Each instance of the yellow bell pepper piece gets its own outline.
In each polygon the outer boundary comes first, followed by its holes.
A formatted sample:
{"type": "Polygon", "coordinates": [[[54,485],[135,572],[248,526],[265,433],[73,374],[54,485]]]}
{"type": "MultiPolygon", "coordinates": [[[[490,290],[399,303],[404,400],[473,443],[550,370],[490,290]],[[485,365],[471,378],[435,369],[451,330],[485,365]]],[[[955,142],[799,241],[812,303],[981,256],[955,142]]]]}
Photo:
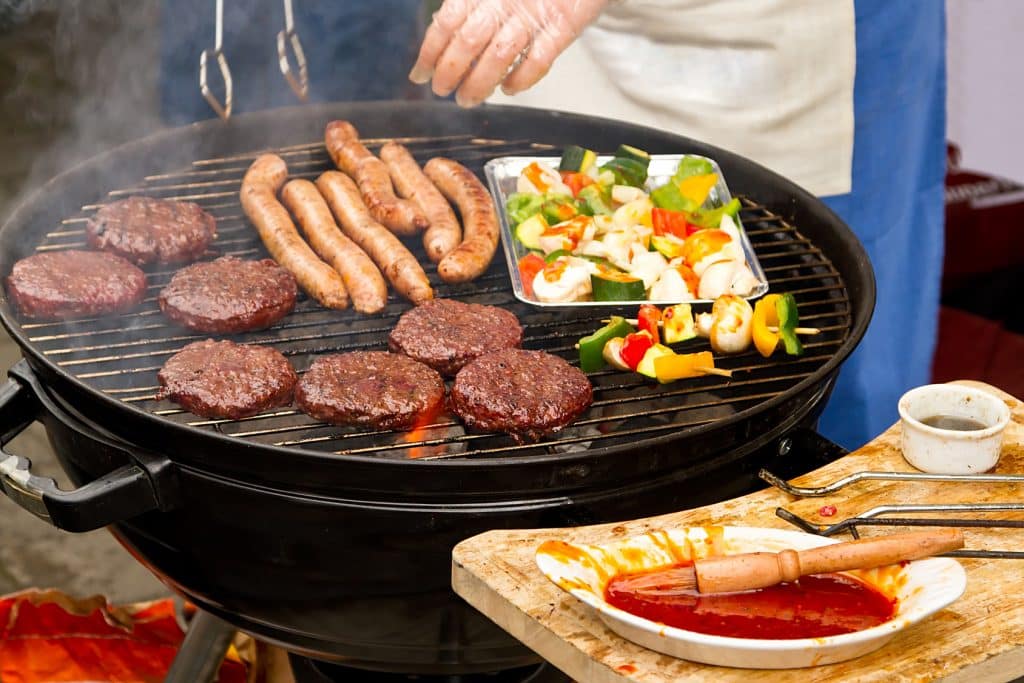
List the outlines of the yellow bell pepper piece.
{"type": "Polygon", "coordinates": [[[778,328],[779,322],[776,303],[781,297],[776,294],[768,294],[755,303],[752,319],[752,331],[753,343],[761,355],[767,358],[773,354],[780,340],[779,332],[773,332],[768,329],[769,326],[778,328]]]}
{"type": "Polygon", "coordinates": [[[718,180],[717,174],[713,173],[704,174],[689,176],[678,182],[678,187],[681,195],[686,198],[691,200],[698,206],[702,205],[708,196],[711,190],[716,184],[718,180]]]}
{"type": "Polygon", "coordinates": [[[665,355],[654,358],[654,367],[656,378],[663,383],[685,378],[696,377],[706,374],[701,368],[714,368],[714,360],[711,351],[703,351],[698,353],[665,355]]]}

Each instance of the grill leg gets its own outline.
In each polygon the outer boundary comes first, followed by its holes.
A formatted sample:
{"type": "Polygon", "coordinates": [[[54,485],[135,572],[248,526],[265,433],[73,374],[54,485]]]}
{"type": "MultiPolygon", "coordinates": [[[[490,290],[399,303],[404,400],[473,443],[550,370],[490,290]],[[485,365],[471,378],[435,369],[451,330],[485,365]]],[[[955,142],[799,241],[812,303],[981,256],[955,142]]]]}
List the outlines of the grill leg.
{"type": "Polygon", "coordinates": [[[208,683],[214,680],[235,632],[234,628],[218,618],[203,611],[197,611],[190,623],[182,643],[165,679],[165,683],[208,683]]]}

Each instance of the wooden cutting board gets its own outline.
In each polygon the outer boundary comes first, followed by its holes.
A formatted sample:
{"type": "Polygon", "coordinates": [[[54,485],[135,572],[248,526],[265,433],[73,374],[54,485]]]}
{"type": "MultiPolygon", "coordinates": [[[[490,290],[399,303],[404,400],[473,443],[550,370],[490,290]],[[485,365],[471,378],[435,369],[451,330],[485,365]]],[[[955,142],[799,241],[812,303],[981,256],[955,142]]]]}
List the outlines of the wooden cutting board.
{"type": "MultiPolygon", "coordinates": [[[[459,595],[530,648],[581,683],[712,681],[895,681],[1009,681],[1024,674],[1024,560],[962,559],[969,580],[965,594],[949,607],[902,632],[876,652],[842,663],[812,668],[768,671],[714,667],[672,658],[626,641],[604,626],[592,610],[545,579],[534,562],[535,549],[545,540],[556,539],[595,544],[673,526],[738,525],[794,529],[774,514],[780,506],[816,523],[829,525],[881,505],[900,503],[991,503],[1024,502],[1024,484],[1008,484],[862,481],[826,497],[797,499],[772,488],[710,506],[634,521],[561,529],[491,531],[463,541],[453,550],[453,587],[459,595]],[[817,511],[832,504],[838,511],[833,517],[821,517],[817,511]]],[[[792,481],[799,486],[823,485],[858,471],[916,471],[900,456],[898,423],[862,448],[822,468],[792,481]]],[[[988,385],[964,381],[1001,396],[1012,410],[1012,420],[1006,431],[997,473],[1024,473],[1024,403],[988,385]]],[[[1024,529],[965,529],[966,548],[996,550],[1024,550],[1024,529]]],[[[1023,513],[995,512],[973,518],[1024,519],[1023,513]]],[[[864,538],[899,531],[880,527],[861,527],[864,538]]]]}

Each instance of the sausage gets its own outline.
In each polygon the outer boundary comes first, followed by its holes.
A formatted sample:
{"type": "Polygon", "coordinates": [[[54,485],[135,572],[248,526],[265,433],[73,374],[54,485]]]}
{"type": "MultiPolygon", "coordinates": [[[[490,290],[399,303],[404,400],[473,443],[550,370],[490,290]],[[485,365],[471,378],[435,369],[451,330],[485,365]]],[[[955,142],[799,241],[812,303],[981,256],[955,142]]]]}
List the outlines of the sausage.
{"type": "Polygon", "coordinates": [[[438,266],[438,275],[447,283],[459,283],[475,279],[487,269],[495,253],[499,240],[498,219],[491,196],[483,185],[471,171],[455,161],[444,157],[434,157],[424,167],[424,172],[446,198],[458,207],[462,218],[464,238],[460,245],[442,259],[438,266]]]}
{"type": "Polygon", "coordinates": [[[364,201],[374,219],[396,234],[407,236],[415,235],[429,226],[429,221],[414,203],[399,198],[395,195],[388,169],[381,160],[368,151],[358,139],[358,132],[352,124],[346,121],[331,121],[325,129],[325,146],[334,163],[357,182],[364,201]]]}
{"type": "Polygon", "coordinates": [[[394,142],[388,142],[381,147],[380,156],[388,169],[392,180],[399,194],[417,204],[428,220],[430,224],[423,236],[423,243],[427,256],[432,262],[437,263],[460,243],[462,235],[461,227],[448,202],[431,181],[424,174],[416,161],[406,147],[394,142]]]}
{"type": "Polygon", "coordinates": [[[340,274],[356,311],[367,314],[379,313],[385,306],[387,301],[387,285],[373,261],[353,242],[340,231],[325,201],[314,184],[308,180],[296,179],[288,182],[281,191],[281,199],[296,218],[307,240],[319,256],[340,274]]]}
{"type": "Polygon", "coordinates": [[[316,185],[326,200],[346,235],[362,248],[378,266],[385,277],[401,295],[418,305],[433,298],[433,291],[426,275],[419,263],[397,237],[375,221],[368,211],[355,184],[348,176],[336,171],[327,171],[317,179],[316,185]]]}
{"type": "Polygon", "coordinates": [[[240,200],[245,214],[255,226],[261,239],[275,261],[292,273],[299,285],[313,298],[326,307],[334,309],[345,309],[349,303],[349,297],[341,276],[321,260],[300,237],[286,209],[278,200],[276,194],[287,178],[288,171],[286,163],[278,155],[266,154],[257,158],[246,172],[241,185],[240,200]]]}

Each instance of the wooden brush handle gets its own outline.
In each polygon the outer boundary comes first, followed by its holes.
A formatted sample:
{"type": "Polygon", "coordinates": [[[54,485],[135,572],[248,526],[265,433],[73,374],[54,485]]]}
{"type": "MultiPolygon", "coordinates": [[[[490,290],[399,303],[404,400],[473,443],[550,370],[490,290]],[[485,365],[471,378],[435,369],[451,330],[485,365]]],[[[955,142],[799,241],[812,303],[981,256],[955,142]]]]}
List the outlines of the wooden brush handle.
{"type": "Polygon", "coordinates": [[[698,590],[702,593],[732,592],[769,586],[793,580],[806,575],[857,569],[866,569],[930,556],[962,548],[964,544],[962,530],[953,528],[906,533],[875,539],[865,539],[828,545],[802,551],[786,550],[776,553],[750,553],[708,558],[696,561],[694,565],[698,590]]]}

